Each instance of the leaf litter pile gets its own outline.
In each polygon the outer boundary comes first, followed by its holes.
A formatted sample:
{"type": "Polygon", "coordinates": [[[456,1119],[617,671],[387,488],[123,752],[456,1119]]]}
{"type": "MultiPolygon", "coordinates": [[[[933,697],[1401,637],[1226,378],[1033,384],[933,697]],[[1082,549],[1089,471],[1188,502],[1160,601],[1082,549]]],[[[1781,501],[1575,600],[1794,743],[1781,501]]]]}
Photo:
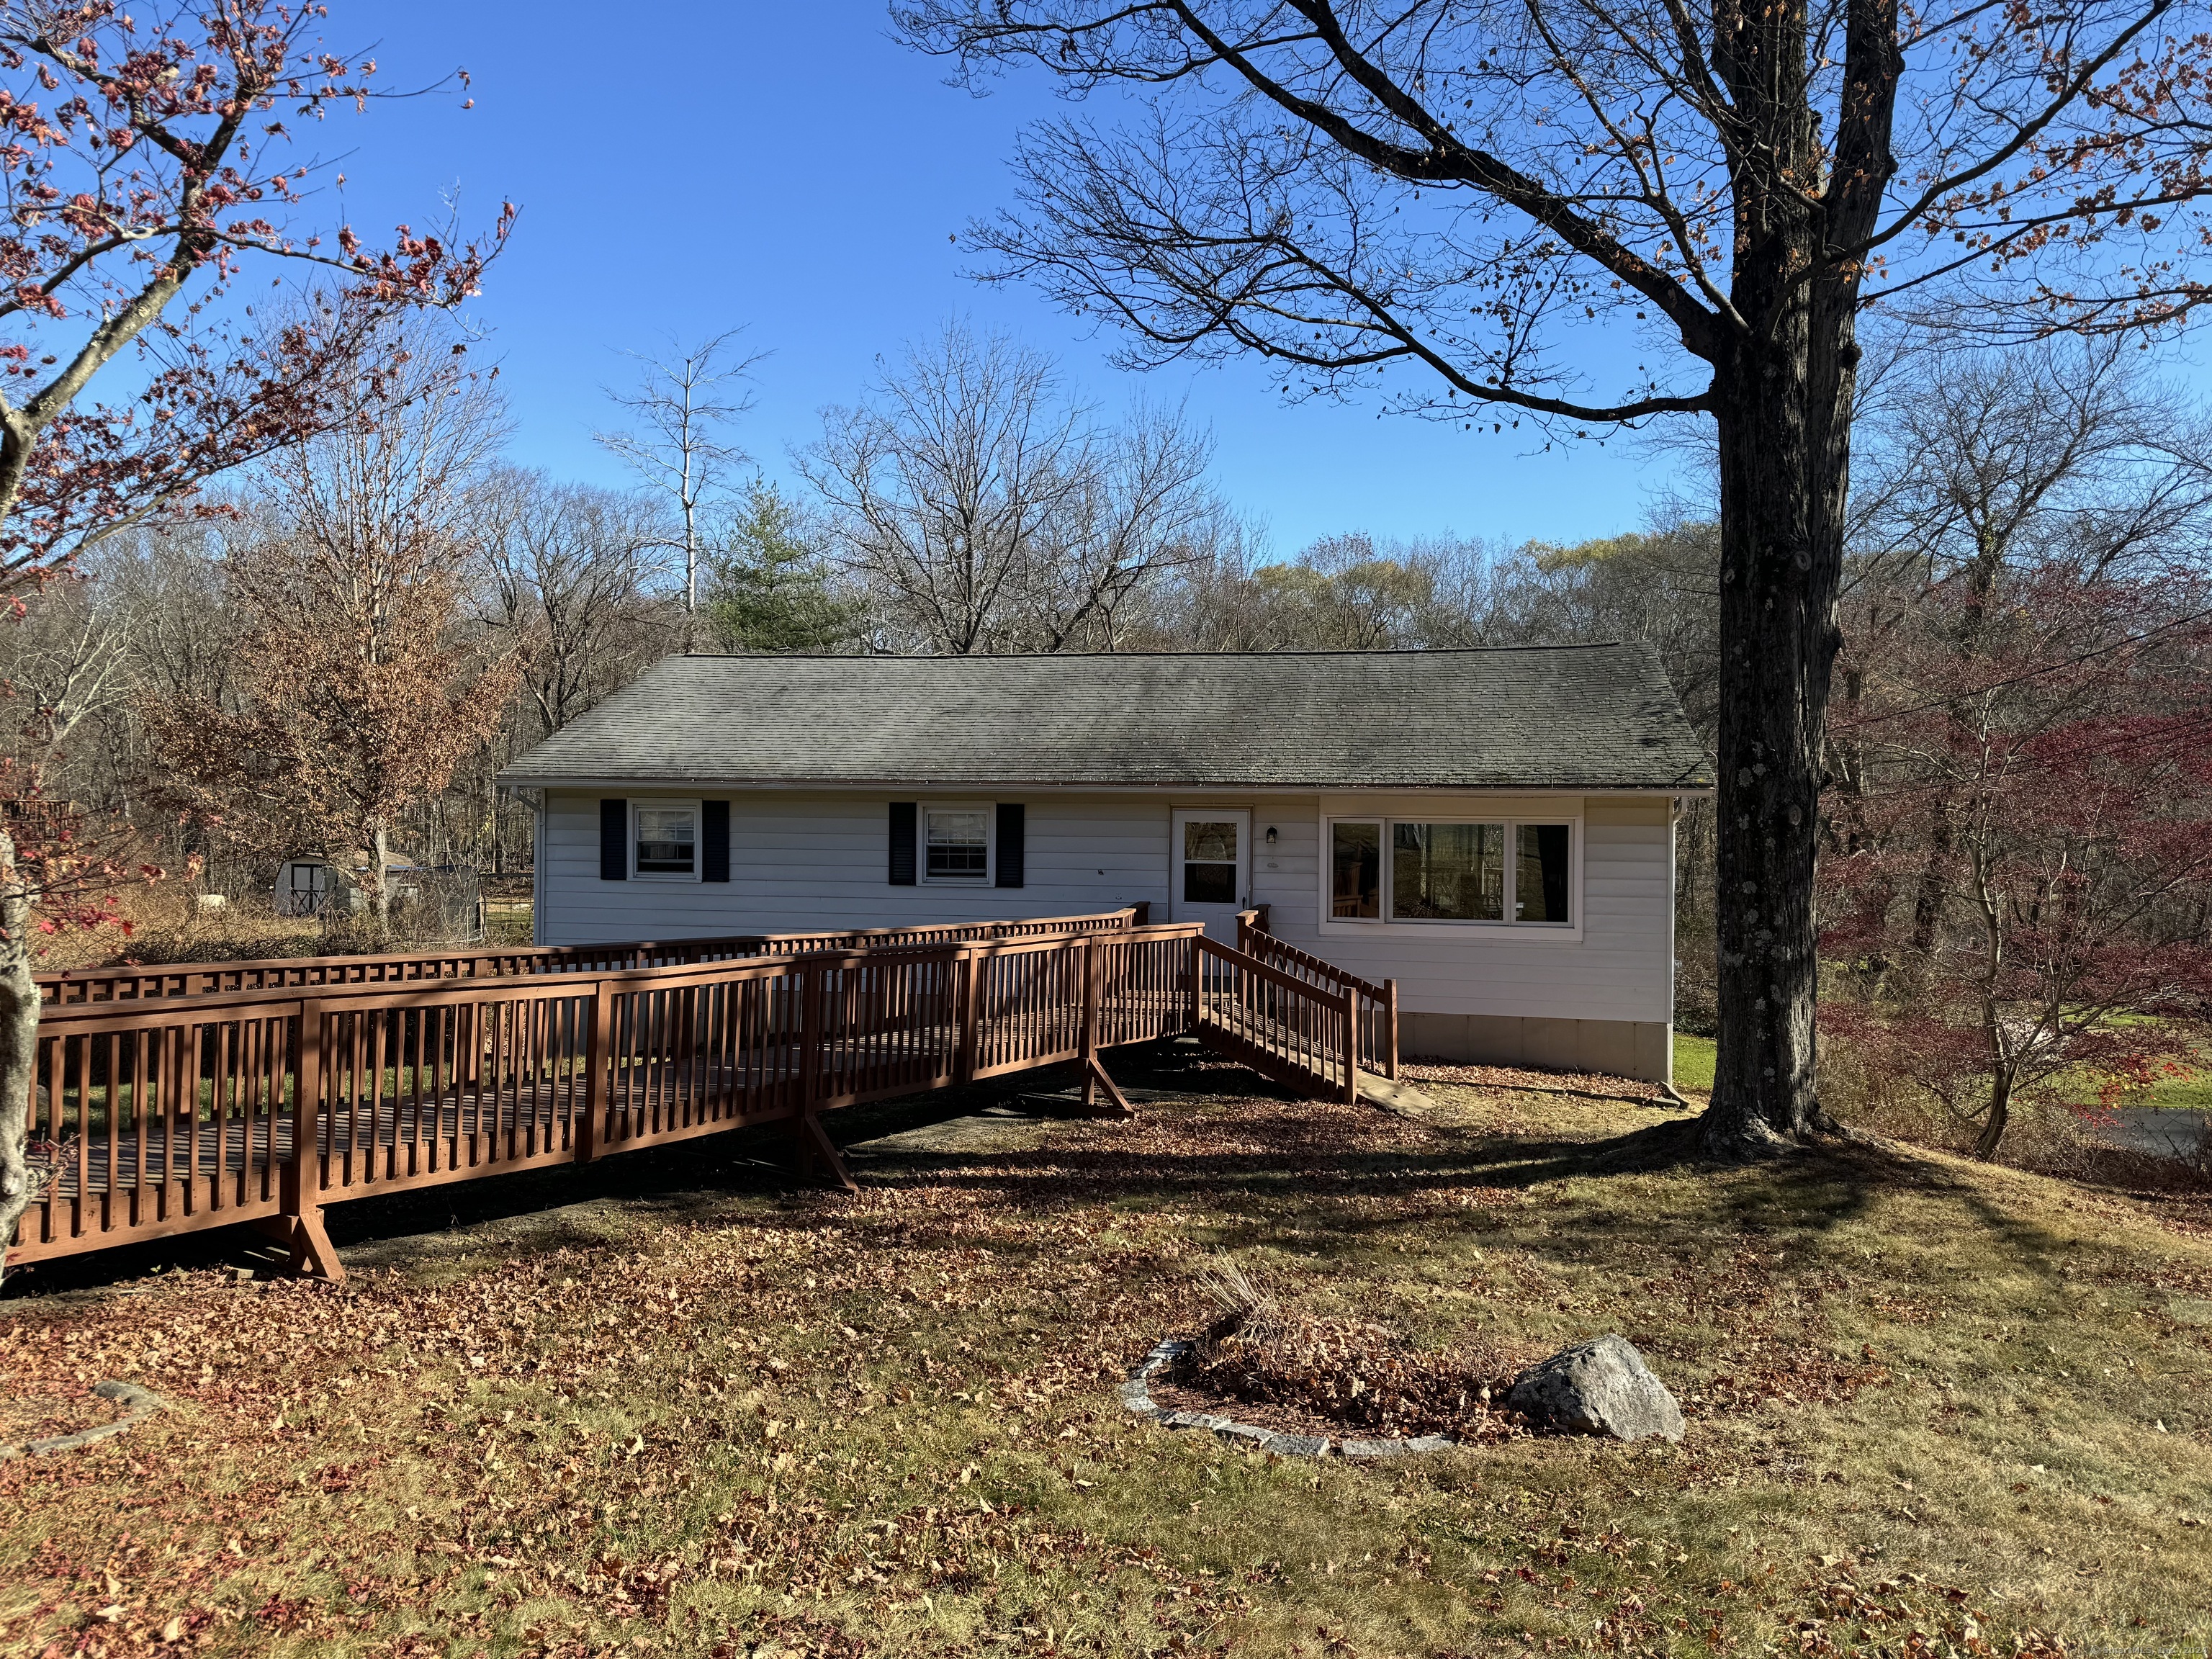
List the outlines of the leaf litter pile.
{"type": "Polygon", "coordinates": [[[1285,1303],[1243,1267],[1231,1261],[1211,1267],[1202,1280],[1215,1310],[1189,1354],[1153,1396],[1170,1407],[1234,1413],[1238,1420],[1280,1431],[1339,1437],[1348,1430],[1385,1437],[1443,1434],[1465,1441],[1514,1433],[1513,1421],[1489,1408],[1519,1366],[1495,1345],[1437,1351],[1420,1350],[1378,1322],[1347,1316],[1328,1316],[1285,1303]]]}
{"type": "Polygon", "coordinates": [[[0,1653],[33,1655],[718,1656],[975,1654],[1905,1653],[2057,1651],[2060,1626],[2179,1643],[2211,1599],[2204,1328],[2180,1308],[2212,1249],[2127,1216],[2077,1215],[2059,1188],[1950,1166],[1869,1188],[1863,1170],[1588,1174],[1571,1149],[1639,1125],[1637,1109],[1584,1103],[1523,1134],[1530,1108],[1450,1091],[1435,1124],[1256,1092],[1225,1067],[1132,1123],[975,1121],[960,1142],[878,1141],[858,1199],[730,1188],[626,1203],[606,1200],[337,1286],[175,1272],[113,1296],[0,1303],[0,1374],[9,1398],[76,1401],[103,1377],[143,1383],[172,1405],[117,1440],[0,1468],[0,1653]],[[1206,1268],[1226,1256],[1311,1314],[1279,1354],[1321,1353],[1363,1322],[1390,1333],[1404,1374],[1383,1377],[1363,1334],[1359,1395],[1334,1406],[1410,1430],[1465,1410],[1454,1389],[1504,1360],[1613,1328],[1636,1342],[1683,1399],[1692,1431],[1680,1448],[1512,1436],[1389,1469],[1280,1458],[1135,1420],[1113,1392],[1131,1363],[1192,1316],[1206,1268]],[[2099,1311],[1964,1295],[2013,1244],[1992,1212],[2080,1236],[2075,1264],[2099,1311]],[[2131,1376],[2105,1382],[2083,1353],[2114,1319],[2160,1383],[2154,1437],[2131,1376]],[[1938,1370],[1949,1347],[1981,1369],[1970,1380],[1938,1370]],[[1421,1354],[1477,1361],[1429,1374],[1421,1354]]]}

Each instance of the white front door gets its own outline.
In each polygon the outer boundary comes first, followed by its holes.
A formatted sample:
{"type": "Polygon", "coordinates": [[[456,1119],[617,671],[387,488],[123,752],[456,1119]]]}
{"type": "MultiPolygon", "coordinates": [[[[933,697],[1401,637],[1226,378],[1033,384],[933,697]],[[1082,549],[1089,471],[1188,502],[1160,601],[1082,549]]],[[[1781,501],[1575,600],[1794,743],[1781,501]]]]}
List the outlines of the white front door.
{"type": "Polygon", "coordinates": [[[1237,942],[1236,913],[1248,907],[1250,890],[1249,811],[1226,809],[1179,809],[1173,812],[1171,829],[1171,883],[1173,920],[1204,921],[1209,935],[1227,945],[1237,942]]]}

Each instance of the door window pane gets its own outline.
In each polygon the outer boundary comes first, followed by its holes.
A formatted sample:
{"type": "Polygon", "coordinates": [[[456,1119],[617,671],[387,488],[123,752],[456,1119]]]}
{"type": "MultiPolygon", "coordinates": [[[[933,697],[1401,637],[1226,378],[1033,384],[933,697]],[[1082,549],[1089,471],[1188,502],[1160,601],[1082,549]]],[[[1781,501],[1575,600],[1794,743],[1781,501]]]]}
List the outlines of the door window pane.
{"type": "Polygon", "coordinates": [[[977,811],[933,811],[927,814],[927,876],[940,879],[983,879],[988,874],[988,825],[986,813],[977,811]]]}
{"type": "Polygon", "coordinates": [[[636,870],[639,874],[692,874],[695,870],[696,813],[690,807],[673,808],[639,805],[636,814],[636,870]]]}
{"type": "Polygon", "coordinates": [[[1522,922],[1569,924],[1569,824],[1522,824],[1516,827],[1516,917],[1522,922]]]}
{"type": "Polygon", "coordinates": [[[1184,826],[1184,855],[1187,860],[1208,862],[1224,862],[1234,865],[1237,859],[1238,822],[1233,820],[1217,822],[1187,822],[1184,826]]]}
{"type": "Polygon", "coordinates": [[[1238,821],[1187,821],[1183,827],[1183,902],[1234,904],[1237,900],[1238,821]]]}
{"type": "Polygon", "coordinates": [[[1376,919],[1380,912],[1381,825],[1376,823],[1340,823],[1332,824],[1332,917],[1338,919],[1376,919]]]}
{"type": "Polygon", "coordinates": [[[1232,865],[1188,862],[1184,866],[1183,902],[1189,903],[1212,903],[1234,904],[1237,899],[1236,866],[1232,865]]]}
{"type": "Polygon", "coordinates": [[[1392,916],[1406,920],[1500,921],[1504,919],[1505,831],[1503,823],[1476,824],[1400,823],[1392,825],[1392,916]]]}

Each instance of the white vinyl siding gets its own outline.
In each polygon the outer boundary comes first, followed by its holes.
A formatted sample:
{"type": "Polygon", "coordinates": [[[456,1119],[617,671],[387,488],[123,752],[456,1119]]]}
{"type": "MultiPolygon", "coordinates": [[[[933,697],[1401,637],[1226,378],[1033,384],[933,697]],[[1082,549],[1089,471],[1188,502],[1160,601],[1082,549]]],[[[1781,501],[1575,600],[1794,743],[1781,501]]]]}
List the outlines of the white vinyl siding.
{"type": "MultiPolygon", "coordinates": [[[[730,882],[683,887],[599,880],[599,795],[548,792],[544,943],[565,944],[757,933],[789,933],[1069,914],[1149,901],[1161,915],[1168,896],[1167,810],[1153,801],[1002,795],[1026,805],[1024,882],[1020,889],[1000,889],[986,880],[941,880],[901,887],[888,884],[890,796],[763,792],[730,794],[730,882]]],[[[919,800],[924,822],[931,798],[912,790],[896,798],[919,800]]]]}
{"type": "Polygon", "coordinates": [[[822,930],[1073,914],[1148,902],[1157,921],[1171,917],[1170,823],[1175,807],[1249,806],[1252,815],[1252,901],[1267,905],[1276,934],[1364,977],[1399,979],[1402,1009],[1437,1013],[1666,1023],[1672,1016],[1671,811],[1666,796],[1261,795],[1240,800],[1224,793],[1000,793],[1026,806],[1026,880],[1020,890],[963,882],[892,887],[887,878],[890,799],[915,799],[926,812],[933,799],[923,789],[879,793],[730,792],[731,880],[726,885],[599,880],[599,800],[613,792],[548,792],[542,844],[540,939],[549,944],[822,930]],[[1581,821],[1581,926],[1571,937],[1547,927],[1321,926],[1320,828],[1323,816],[1581,821]]]}

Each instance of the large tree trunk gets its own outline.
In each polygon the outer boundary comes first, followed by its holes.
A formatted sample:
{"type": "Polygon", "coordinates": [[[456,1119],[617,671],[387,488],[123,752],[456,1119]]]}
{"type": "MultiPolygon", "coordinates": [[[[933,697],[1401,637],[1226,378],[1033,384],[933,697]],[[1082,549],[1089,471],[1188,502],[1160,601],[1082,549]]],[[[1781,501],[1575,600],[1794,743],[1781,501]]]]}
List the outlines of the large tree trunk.
{"type": "Polygon", "coordinates": [[[2000,1068],[1992,1079],[1987,1116],[1974,1150],[1976,1158],[1984,1161],[1994,1161],[2008,1124],[2012,1079],[2008,1073],[2000,1068]]]}
{"type": "Polygon", "coordinates": [[[1721,522],[1719,717],[1717,736],[1716,902],[1718,1036],[1715,1091],[1700,1127],[1705,1150],[1727,1158],[1757,1157],[1834,1129],[1817,1099],[1815,1019],[1819,973],[1814,892],[1826,708],[1840,635],[1836,619],[1848,482],[1850,414],[1856,358],[1851,285],[1797,280],[1821,234],[1786,191],[1737,265],[1735,298],[1743,314],[1769,325],[1738,336],[1717,368],[1721,522]]]}
{"type": "Polygon", "coordinates": [[[1840,637],[1834,612],[1841,572],[1856,349],[1857,267],[1830,255],[1870,228],[1888,173],[1888,116],[1897,70],[1893,0],[1852,0],[1846,76],[1858,87],[1827,155],[1808,98],[1810,22],[1802,0],[1716,0],[1714,62],[1736,103],[1741,144],[1731,161],[1735,202],[1730,303],[1741,325],[1729,331],[1715,364],[1714,398],[1719,448],[1721,541],[1716,899],[1719,1032],[1715,1090],[1699,1133],[1707,1152],[1731,1158],[1759,1156],[1833,1129],[1817,1097],[1815,1020],[1818,970],[1814,890],[1826,706],[1840,637]],[[1838,167],[1825,203],[1809,191],[1838,167]]]}
{"type": "Polygon", "coordinates": [[[40,1000],[29,963],[30,902],[16,864],[14,841],[0,825],[0,1277],[4,1277],[6,1251],[19,1221],[37,1194],[27,1152],[40,1000]]]}
{"type": "Polygon", "coordinates": [[[1721,399],[1721,644],[1716,888],[1719,1031],[1715,1091],[1701,1130],[1708,1151],[1740,1158],[1802,1140],[1829,1125],[1817,1102],[1814,1021],[1817,971],[1813,895],[1825,705],[1837,640],[1833,608],[1840,554],[1808,502],[1819,448],[1807,426],[1808,343],[1802,324],[1763,349],[1747,345],[1732,368],[1736,395],[1721,399]]]}

